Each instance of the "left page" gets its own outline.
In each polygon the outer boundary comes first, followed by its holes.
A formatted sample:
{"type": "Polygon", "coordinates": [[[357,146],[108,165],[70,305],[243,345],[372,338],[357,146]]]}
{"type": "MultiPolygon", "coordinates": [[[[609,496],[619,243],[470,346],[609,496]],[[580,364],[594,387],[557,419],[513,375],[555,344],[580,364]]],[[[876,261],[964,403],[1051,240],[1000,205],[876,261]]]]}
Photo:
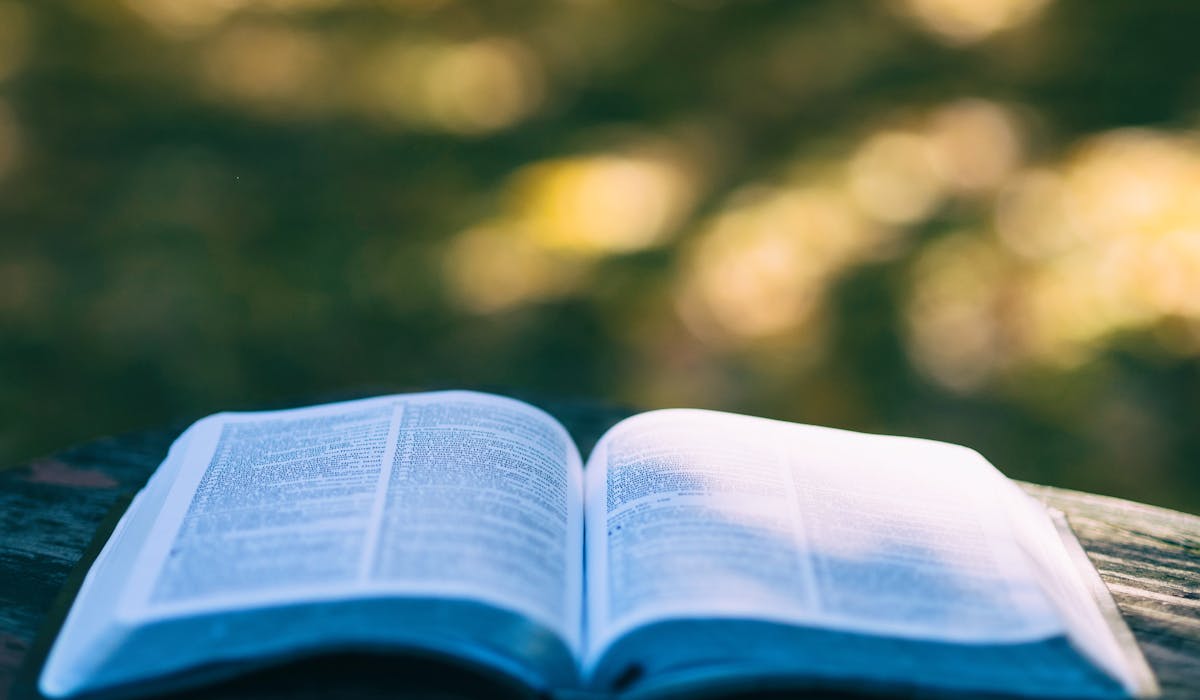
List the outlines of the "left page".
{"type": "Polygon", "coordinates": [[[542,411],[515,400],[471,392],[437,392],[384,397],[277,412],[217,414],[189,427],[131,507],[89,573],[42,674],[41,690],[52,697],[185,672],[194,668],[349,646],[409,647],[468,657],[536,684],[562,684],[572,674],[579,645],[582,591],[582,473],[578,453],[563,427],[542,411]]]}

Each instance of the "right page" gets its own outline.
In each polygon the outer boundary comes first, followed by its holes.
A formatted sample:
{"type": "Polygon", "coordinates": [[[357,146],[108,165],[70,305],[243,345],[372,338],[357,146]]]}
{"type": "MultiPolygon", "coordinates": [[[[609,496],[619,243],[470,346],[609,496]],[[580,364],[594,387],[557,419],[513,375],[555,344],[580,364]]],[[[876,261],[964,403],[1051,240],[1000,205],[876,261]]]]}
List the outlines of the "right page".
{"type": "Polygon", "coordinates": [[[1041,569],[1047,563],[1031,555],[1014,522],[1014,486],[973,450],[945,443],[857,433],[715,412],[679,409],[642,414],[617,425],[601,441],[587,465],[587,533],[588,621],[586,670],[599,685],[653,685],[655,675],[674,669],[713,679],[731,675],[846,677],[877,683],[1054,695],[1118,695],[1126,693],[1112,668],[1101,670],[1069,642],[1071,621],[1058,604],[1068,593],[1041,569]]]}

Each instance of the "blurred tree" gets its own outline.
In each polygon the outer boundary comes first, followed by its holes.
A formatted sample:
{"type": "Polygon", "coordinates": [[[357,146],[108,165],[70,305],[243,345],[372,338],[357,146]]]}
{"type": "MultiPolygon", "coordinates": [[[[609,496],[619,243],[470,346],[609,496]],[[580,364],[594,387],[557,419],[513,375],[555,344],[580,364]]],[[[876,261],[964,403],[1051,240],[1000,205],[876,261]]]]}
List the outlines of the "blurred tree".
{"type": "Polygon", "coordinates": [[[1200,511],[1200,364],[1200,66],[1193,48],[1200,6],[1182,1],[934,0],[764,2],[591,0],[514,8],[461,0],[88,0],[64,4],[0,0],[0,459],[8,464],[80,438],[233,408],[306,401],[333,392],[479,384],[602,398],[648,407],[691,404],[833,425],[954,440],[980,449],[1011,475],[1200,511]]]}

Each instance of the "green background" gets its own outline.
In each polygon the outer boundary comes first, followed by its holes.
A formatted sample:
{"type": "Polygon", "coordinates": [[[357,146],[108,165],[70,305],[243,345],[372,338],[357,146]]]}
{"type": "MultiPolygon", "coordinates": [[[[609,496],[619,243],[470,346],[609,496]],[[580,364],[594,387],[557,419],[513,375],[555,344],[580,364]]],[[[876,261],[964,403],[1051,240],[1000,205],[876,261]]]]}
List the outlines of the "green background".
{"type": "Polygon", "coordinates": [[[1196,49],[1200,4],[1181,1],[658,2],[585,0],[557,3],[289,0],[80,0],[68,3],[0,1],[0,464],[12,465],[90,437],[193,419],[216,410],[297,404],[358,392],[464,386],[655,407],[686,404],[862,430],[955,440],[980,450],[1009,475],[1200,512],[1200,250],[1200,63],[1196,49]]]}

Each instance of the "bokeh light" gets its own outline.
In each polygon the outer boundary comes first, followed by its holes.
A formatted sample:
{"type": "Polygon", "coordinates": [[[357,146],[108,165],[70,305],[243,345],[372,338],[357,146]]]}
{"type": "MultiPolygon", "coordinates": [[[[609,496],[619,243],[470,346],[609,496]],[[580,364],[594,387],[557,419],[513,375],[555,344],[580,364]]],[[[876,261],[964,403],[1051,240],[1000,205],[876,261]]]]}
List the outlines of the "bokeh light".
{"type": "Polygon", "coordinates": [[[534,164],[516,174],[512,187],[512,212],[529,230],[531,236],[543,246],[588,255],[633,252],[657,245],[676,227],[695,199],[694,183],[683,162],[674,162],[668,154],[645,153],[589,156],[548,161],[534,164]]]}
{"type": "Polygon", "coordinates": [[[1000,367],[1007,342],[1002,324],[1005,311],[1001,288],[1012,274],[1000,249],[975,233],[964,232],[944,238],[925,250],[913,271],[915,285],[908,302],[909,344],[917,367],[948,388],[964,391],[976,388],[1000,367]]]}
{"type": "Polygon", "coordinates": [[[173,39],[189,39],[215,28],[241,13],[262,14],[282,14],[323,9],[340,4],[340,0],[123,0],[124,6],[135,15],[164,36],[173,39]]]}
{"type": "Polygon", "coordinates": [[[1048,0],[904,0],[901,4],[904,11],[923,28],[949,43],[958,45],[973,43],[987,38],[996,33],[1021,25],[1036,16],[1048,0]]]}
{"type": "Polygon", "coordinates": [[[124,0],[124,5],[153,28],[169,36],[178,37],[194,34],[215,26],[246,4],[245,0],[124,0]]]}
{"type": "Polygon", "coordinates": [[[291,112],[303,108],[318,109],[322,91],[328,84],[332,66],[327,50],[313,34],[278,25],[234,26],[214,40],[205,57],[202,70],[203,78],[220,96],[255,106],[291,112]]]}
{"type": "Polygon", "coordinates": [[[518,40],[511,38],[492,37],[464,42],[453,42],[422,40],[391,42],[380,49],[366,62],[362,71],[362,100],[369,109],[414,127],[466,134],[480,134],[508,128],[535,113],[544,99],[545,90],[543,70],[535,54],[518,40]]]}
{"type": "Polygon", "coordinates": [[[501,311],[527,303],[558,297],[579,289],[597,263],[607,256],[635,253],[665,243],[697,197],[698,175],[687,168],[687,160],[677,147],[666,141],[641,138],[622,150],[535,162],[512,173],[504,187],[506,193],[495,219],[459,234],[446,252],[446,280],[449,291],[464,307],[476,312],[501,311]]]}
{"type": "Polygon", "coordinates": [[[573,290],[583,278],[585,268],[580,261],[546,249],[517,224],[500,222],[471,229],[458,235],[447,249],[445,264],[447,285],[451,295],[469,311],[486,313],[506,310],[527,303],[552,298],[573,290]]]}
{"type": "Polygon", "coordinates": [[[857,152],[850,166],[850,186],[857,202],[868,214],[882,222],[897,224],[909,224],[926,218],[941,201],[945,193],[944,183],[938,175],[930,143],[926,137],[917,133],[898,131],[886,131],[872,136],[857,152]]]}
{"type": "Polygon", "coordinates": [[[1019,120],[1011,110],[991,101],[971,98],[952,102],[936,109],[929,118],[926,135],[931,160],[935,170],[946,186],[957,192],[987,192],[1005,183],[1012,175],[1023,157],[1023,135],[1019,120]]]}
{"type": "Polygon", "coordinates": [[[917,268],[908,314],[915,360],[938,381],[955,388],[972,388],[999,372],[1031,365],[1076,366],[1095,356],[1118,333],[1173,322],[1191,330],[1174,334],[1173,351],[1191,355],[1200,353],[1195,330],[1200,327],[1200,179],[1200,144],[1194,136],[1143,130],[1117,130],[1089,139],[1056,166],[1022,172],[998,200],[994,229],[982,235],[952,237],[926,249],[917,268]]]}
{"type": "Polygon", "coordinates": [[[881,241],[880,230],[862,217],[843,193],[830,187],[803,186],[753,189],[736,194],[731,202],[700,234],[690,254],[685,259],[679,294],[679,311],[689,326],[699,337],[718,344],[744,342],[790,332],[811,333],[811,325],[818,317],[827,288],[840,272],[859,260],[881,241]]]}
{"type": "Polygon", "coordinates": [[[32,20],[28,11],[14,0],[0,1],[0,84],[15,75],[23,67],[31,48],[33,32],[32,20]]]}

